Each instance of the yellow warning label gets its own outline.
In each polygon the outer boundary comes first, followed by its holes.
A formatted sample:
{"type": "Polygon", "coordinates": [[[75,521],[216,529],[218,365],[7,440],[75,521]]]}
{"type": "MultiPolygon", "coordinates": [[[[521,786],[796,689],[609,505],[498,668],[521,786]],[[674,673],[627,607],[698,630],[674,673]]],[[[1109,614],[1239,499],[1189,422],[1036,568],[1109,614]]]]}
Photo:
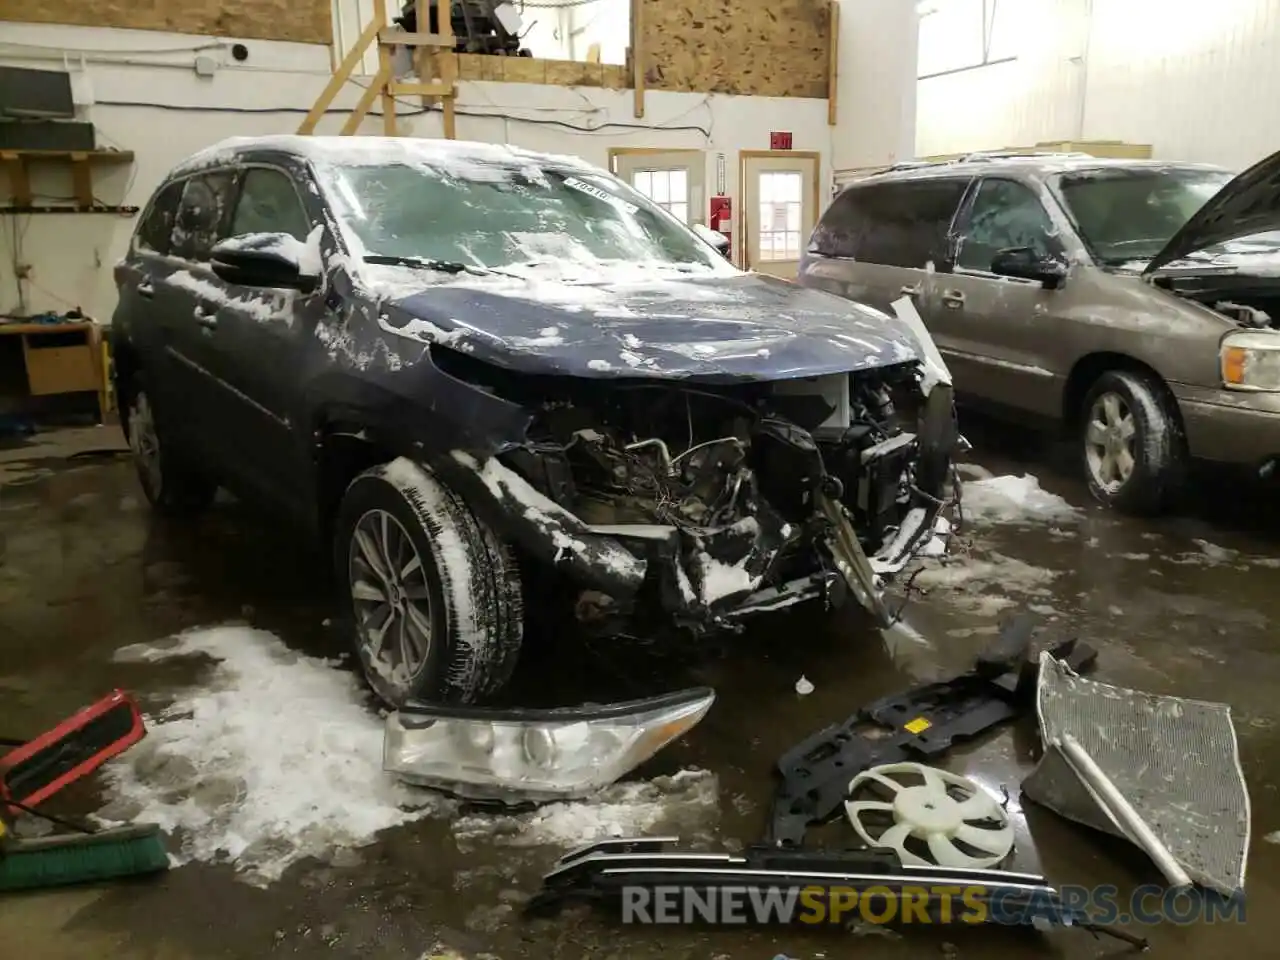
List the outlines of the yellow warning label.
{"type": "Polygon", "coordinates": [[[928,720],[923,717],[917,717],[905,724],[904,729],[913,734],[919,734],[933,726],[928,720]]]}

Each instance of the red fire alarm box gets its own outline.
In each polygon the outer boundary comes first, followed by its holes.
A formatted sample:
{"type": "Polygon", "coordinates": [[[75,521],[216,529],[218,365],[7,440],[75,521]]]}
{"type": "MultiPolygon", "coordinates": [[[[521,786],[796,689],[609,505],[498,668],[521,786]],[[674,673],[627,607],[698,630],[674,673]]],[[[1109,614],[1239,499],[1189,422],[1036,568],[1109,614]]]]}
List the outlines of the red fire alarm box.
{"type": "Polygon", "coordinates": [[[770,150],[791,150],[793,141],[791,132],[770,132],[770,150]]]}
{"type": "Polygon", "coordinates": [[[709,198],[709,209],[708,224],[711,229],[724,235],[730,246],[726,247],[724,254],[727,258],[731,258],[732,226],[732,208],[731,197],[724,195],[714,195],[709,198]]]}

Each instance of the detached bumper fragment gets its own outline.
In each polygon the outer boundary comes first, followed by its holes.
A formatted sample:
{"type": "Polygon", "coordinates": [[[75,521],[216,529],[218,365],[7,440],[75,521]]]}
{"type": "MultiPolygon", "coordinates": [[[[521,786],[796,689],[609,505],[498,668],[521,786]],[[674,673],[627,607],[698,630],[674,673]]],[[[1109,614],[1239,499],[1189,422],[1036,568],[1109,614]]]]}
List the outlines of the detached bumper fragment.
{"type": "MultiPolygon", "coordinates": [[[[636,890],[669,892],[674,888],[707,903],[726,902],[720,895],[756,892],[765,896],[745,898],[749,902],[785,904],[785,891],[807,890],[806,907],[819,901],[847,904],[852,891],[874,916],[888,917],[899,900],[938,890],[923,903],[931,922],[964,922],[961,916],[973,917],[976,905],[985,907],[980,915],[983,922],[1011,925],[1050,926],[1078,926],[1096,934],[1105,933],[1144,949],[1147,941],[1091,922],[1084,913],[1068,905],[1043,876],[1000,870],[904,866],[894,851],[885,848],[842,851],[780,850],[760,846],[748,848],[742,855],[671,850],[677,837],[615,839],[598,842],[565,855],[543,879],[541,890],[528,902],[526,913],[547,916],[573,900],[618,905],[626,889],[633,901],[636,890]],[[945,908],[940,890],[957,899],[964,892],[964,910],[948,899],[945,908]]],[[[802,914],[797,897],[795,916],[779,915],[780,906],[759,920],[799,920],[802,914]]],[[[724,921],[717,915],[706,919],[724,921]]]]}
{"type": "Polygon", "coordinates": [[[585,798],[614,782],[694,727],[710,709],[715,697],[711,688],[696,688],[647,699],[609,704],[538,710],[498,710],[411,702],[385,718],[383,769],[410,783],[439,790],[465,799],[517,805],[585,798]]]}

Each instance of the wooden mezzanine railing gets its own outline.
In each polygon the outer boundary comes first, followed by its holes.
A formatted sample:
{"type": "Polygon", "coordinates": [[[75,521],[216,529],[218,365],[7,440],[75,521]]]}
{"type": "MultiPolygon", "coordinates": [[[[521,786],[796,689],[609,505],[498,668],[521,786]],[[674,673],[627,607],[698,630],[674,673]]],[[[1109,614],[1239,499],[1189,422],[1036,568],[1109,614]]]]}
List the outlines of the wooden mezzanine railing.
{"type": "Polygon", "coordinates": [[[398,136],[397,97],[419,96],[425,108],[438,99],[441,106],[444,138],[456,139],[455,101],[458,65],[448,0],[440,0],[438,7],[441,12],[435,30],[431,30],[428,0],[416,0],[417,32],[409,33],[392,25],[387,10],[387,0],[378,0],[376,12],[369,23],[335,69],[333,75],[298,128],[297,134],[312,135],[320,120],[331,108],[339,92],[349,82],[364,86],[364,91],[339,131],[341,135],[354,135],[376,102],[380,99],[384,136],[398,136]],[[416,80],[398,81],[394,67],[394,49],[400,46],[411,48],[416,80]],[[378,53],[378,69],[367,86],[354,77],[354,72],[376,43],[378,53]]]}

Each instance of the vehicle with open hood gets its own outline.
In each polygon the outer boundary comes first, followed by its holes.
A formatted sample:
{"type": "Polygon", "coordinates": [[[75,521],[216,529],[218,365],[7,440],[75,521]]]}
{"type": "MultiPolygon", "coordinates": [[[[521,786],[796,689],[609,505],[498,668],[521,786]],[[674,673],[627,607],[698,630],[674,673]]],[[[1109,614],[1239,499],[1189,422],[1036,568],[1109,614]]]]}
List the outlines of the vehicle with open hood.
{"type": "Polygon", "coordinates": [[[810,600],[854,598],[886,622],[884,586],[914,555],[941,549],[953,490],[950,454],[958,441],[948,372],[909,304],[890,315],[778,279],[740,272],[696,232],[611,175],[580,160],[485,144],[410,139],[271,137],[224,141],[178,166],[157,190],[116,273],[120,299],[112,328],[117,390],[143,488],[155,507],[176,513],[205,507],[219,484],[293,518],[327,540],[365,674],[381,698],[470,701],[497,691],[511,672],[522,638],[524,607],[562,597],[584,627],[605,633],[731,629],[749,614],[810,600]]]}
{"type": "Polygon", "coordinates": [[[855,182],[840,194],[820,219],[801,265],[799,283],[881,307],[906,294],[912,298],[953,373],[958,399],[1020,418],[1053,422],[1077,437],[1083,469],[1095,498],[1118,508],[1147,513],[1164,507],[1181,481],[1188,457],[1249,467],[1270,476],[1280,453],[1280,162],[1280,153],[1236,176],[1211,165],[1100,159],[1078,154],[982,155],[947,162],[903,165],[855,182]]]}

